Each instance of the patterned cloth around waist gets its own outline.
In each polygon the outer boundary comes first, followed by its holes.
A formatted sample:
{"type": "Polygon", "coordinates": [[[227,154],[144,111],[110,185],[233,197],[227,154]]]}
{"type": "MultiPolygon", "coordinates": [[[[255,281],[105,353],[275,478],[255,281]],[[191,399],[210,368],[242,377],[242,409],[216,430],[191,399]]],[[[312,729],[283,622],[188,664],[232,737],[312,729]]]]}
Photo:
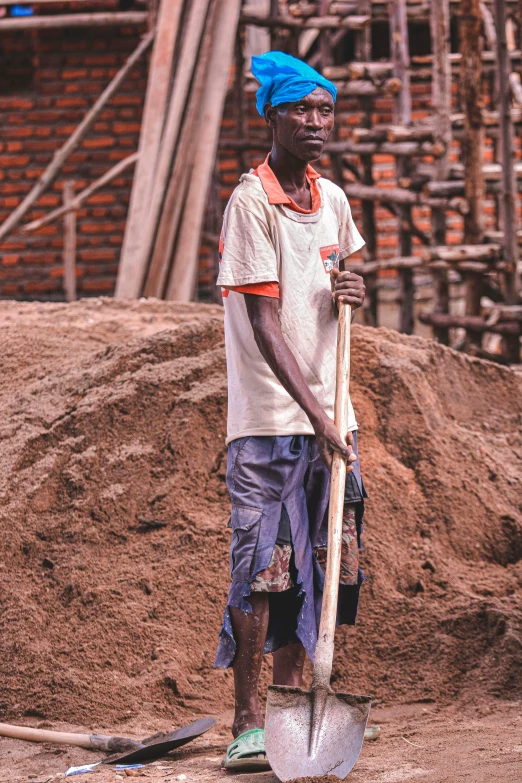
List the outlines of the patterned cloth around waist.
{"type": "MultiPolygon", "coordinates": [[[[314,436],[252,436],[234,440],[229,446],[227,476],[227,484],[232,502],[230,525],[232,532],[230,563],[232,579],[215,664],[226,668],[232,663],[236,649],[229,608],[238,608],[245,612],[253,611],[248,600],[257,576],[268,569],[273,560],[276,543],[283,546],[291,542],[292,548],[290,559],[284,554],[276,569],[281,573],[269,575],[268,581],[281,580],[289,586],[283,590],[267,590],[280,594],[271,596],[270,616],[265,652],[271,652],[286,644],[301,641],[313,662],[321,608],[324,574],[321,564],[327,540],[330,475],[321,458],[314,436]]],[[[347,558],[347,583],[340,586],[338,608],[338,623],[354,624],[357,612],[359,589],[364,577],[353,557],[354,550],[360,546],[365,492],[357,459],[352,473],[348,474],[345,499],[354,509],[355,525],[350,528],[352,562],[347,558]]],[[[357,434],[354,432],[354,450],[357,455],[357,434]]]]}

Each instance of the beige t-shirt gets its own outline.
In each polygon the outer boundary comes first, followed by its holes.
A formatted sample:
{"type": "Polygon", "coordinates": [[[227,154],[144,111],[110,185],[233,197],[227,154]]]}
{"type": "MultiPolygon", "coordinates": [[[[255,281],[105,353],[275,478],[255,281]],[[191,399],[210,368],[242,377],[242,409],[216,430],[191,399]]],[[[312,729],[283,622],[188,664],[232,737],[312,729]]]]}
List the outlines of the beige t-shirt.
{"type": "MultiPolygon", "coordinates": [[[[258,176],[246,173],[232,195],[224,215],[221,262],[217,284],[225,288],[275,281],[279,283],[279,315],[283,336],[294,355],[308,385],[327,415],[334,417],[337,319],[331,296],[330,270],[342,260],[363,246],[364,242],[353,221],[347,199],[341,188],[323,177],[317,180],[322,202],[319,210],[311,214],[301,214],[281,204],[270,203],[258,176]]],[[[306,414],[282,386],[262,356],[255,341],[242,292],[229,291],[224,300],[228,390],[228,415],[226,443],[244,436],[314,434],[313,429],[306,414]]],[[[358,429],[351,401],[349,407],[349,431],[358,429]]]]}

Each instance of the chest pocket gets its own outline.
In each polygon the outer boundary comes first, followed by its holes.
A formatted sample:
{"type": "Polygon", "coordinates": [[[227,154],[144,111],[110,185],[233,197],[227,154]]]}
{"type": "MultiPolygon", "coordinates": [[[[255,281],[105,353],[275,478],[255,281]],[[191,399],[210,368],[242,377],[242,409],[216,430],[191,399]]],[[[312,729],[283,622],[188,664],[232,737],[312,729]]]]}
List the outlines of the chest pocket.
{"type": "Polygon", "coordinates": [[[254,560],[260,535],[261,521],[263,513],[262,509],[238,505],[233,505],[229,525],[233,530],[230,560],[230,570],[232,579],[238,581],[248,581],[253,574],[254,560]]]}

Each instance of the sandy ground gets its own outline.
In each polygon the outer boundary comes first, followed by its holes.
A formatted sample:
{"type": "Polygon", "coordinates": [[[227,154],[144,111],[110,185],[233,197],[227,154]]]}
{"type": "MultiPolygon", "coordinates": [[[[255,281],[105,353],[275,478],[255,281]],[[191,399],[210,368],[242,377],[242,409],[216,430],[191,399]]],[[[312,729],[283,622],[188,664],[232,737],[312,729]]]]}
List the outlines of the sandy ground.
{"type": "MultiPolygon", "coordinates": [[[[519,783],[522,779],[522,703],[492,701],[477,707],[470,705],[439,708],[436,704],[415,704],[392,707],[374,708],[370,722],[381,725],[382,733],[377,741],[365,742],[359,761],[347,780],[357,783],[461,783],[519,783]]],[[[220,761],[228,741],[231,713],[216,716],[216,727],[194,743],[174,753],[168,758],[146,765],[129,779],[151,783],[173,783],[177,781],[188,783],[212,783],[231,779],[236,783],[276,783],[277,779],[272,773],[230,775],[220,770],[220,761]]],[[[39,783],[61,780],[68,766],[89,763],[103,757],[85,750],[0,739],[1,783],[20,783],[31,780],[39,783]]],[[[70,779],[84,783],[107,783],[128,778],[125,774],[105,767],[98,771],[70,779]]],[[[147,727],[140,732],[134,725],[132,735],[138,737],[148,732],[147,727]]],[[[78,726],[72,727],[62,724],[54,728],[81,730],[78,726]]],[[[124,726],[118,726],[117,733],[124,733],[124,726]]]]}
{"type": "MultiPolygon", "coordinates": [[[[141,770],[138,779],[211,783],[227,779],[218,766],[230,736],[232,693],[231,674],[211,667],[226,596],[229,504],[225,483],[226,387],[221,308],[98,299],[68,305],[1,303],[0,318],[3,339],[0,407],[0,721],[50,728],[113,733],[137,738],[172,729],[208,714],[216,716],[216,729],[186,749],[141,770]]],[[[371,718],[383,727],[380,739],[366,745],[350,780],[362,783],[522,781],[522,538],[522,415],[520,378],[512,371],[461,355],[419,338],[357,327],[353,331],[353,400],[361,423],[362,467],[370,497],[367,507],[363,566],[367,576],[356,630],[338,630],[333,689],[370,692],[380,701],[371,718]]],[[[0,783],[59,780],[68,767],[97,759],[89,751],[0,739],[0,783]]],[[[118,780],[116,771],[104,768],[74,780],[96,783],[118,780]]],[[[233,776],[239,782],[275,783],[272,774],[233,776]]],[[[263,685],[271,678],[269,657],[263,667],[263,685]]]]}

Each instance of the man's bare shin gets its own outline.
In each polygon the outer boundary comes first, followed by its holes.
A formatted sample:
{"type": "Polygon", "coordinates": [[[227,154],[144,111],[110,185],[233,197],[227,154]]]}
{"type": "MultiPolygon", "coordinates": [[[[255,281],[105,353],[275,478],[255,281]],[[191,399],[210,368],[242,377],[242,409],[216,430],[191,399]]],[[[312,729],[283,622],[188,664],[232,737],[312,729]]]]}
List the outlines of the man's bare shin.
{"type": "Polygon", "coordinates": [[[259,593],[248,598],[252,606],[252,613],[247,613],[235,608],[231,608],[231,618],[237,649],[233,664],[235,692],[235,717],[232,729],[233,736],[236,737],[243,732],[253,728],[263,728],[264,722],[259,703],[258,690],[258,685],[269,618],[268,593],[259,593]]]}
{"type": "Polygon", "coordinates": [[[302,684],[303,670],[305,659],[305,651],[302,643],[288,644],[273,653],[273,681],[274,685],[283,685],[300,687],[302,684]]]}

